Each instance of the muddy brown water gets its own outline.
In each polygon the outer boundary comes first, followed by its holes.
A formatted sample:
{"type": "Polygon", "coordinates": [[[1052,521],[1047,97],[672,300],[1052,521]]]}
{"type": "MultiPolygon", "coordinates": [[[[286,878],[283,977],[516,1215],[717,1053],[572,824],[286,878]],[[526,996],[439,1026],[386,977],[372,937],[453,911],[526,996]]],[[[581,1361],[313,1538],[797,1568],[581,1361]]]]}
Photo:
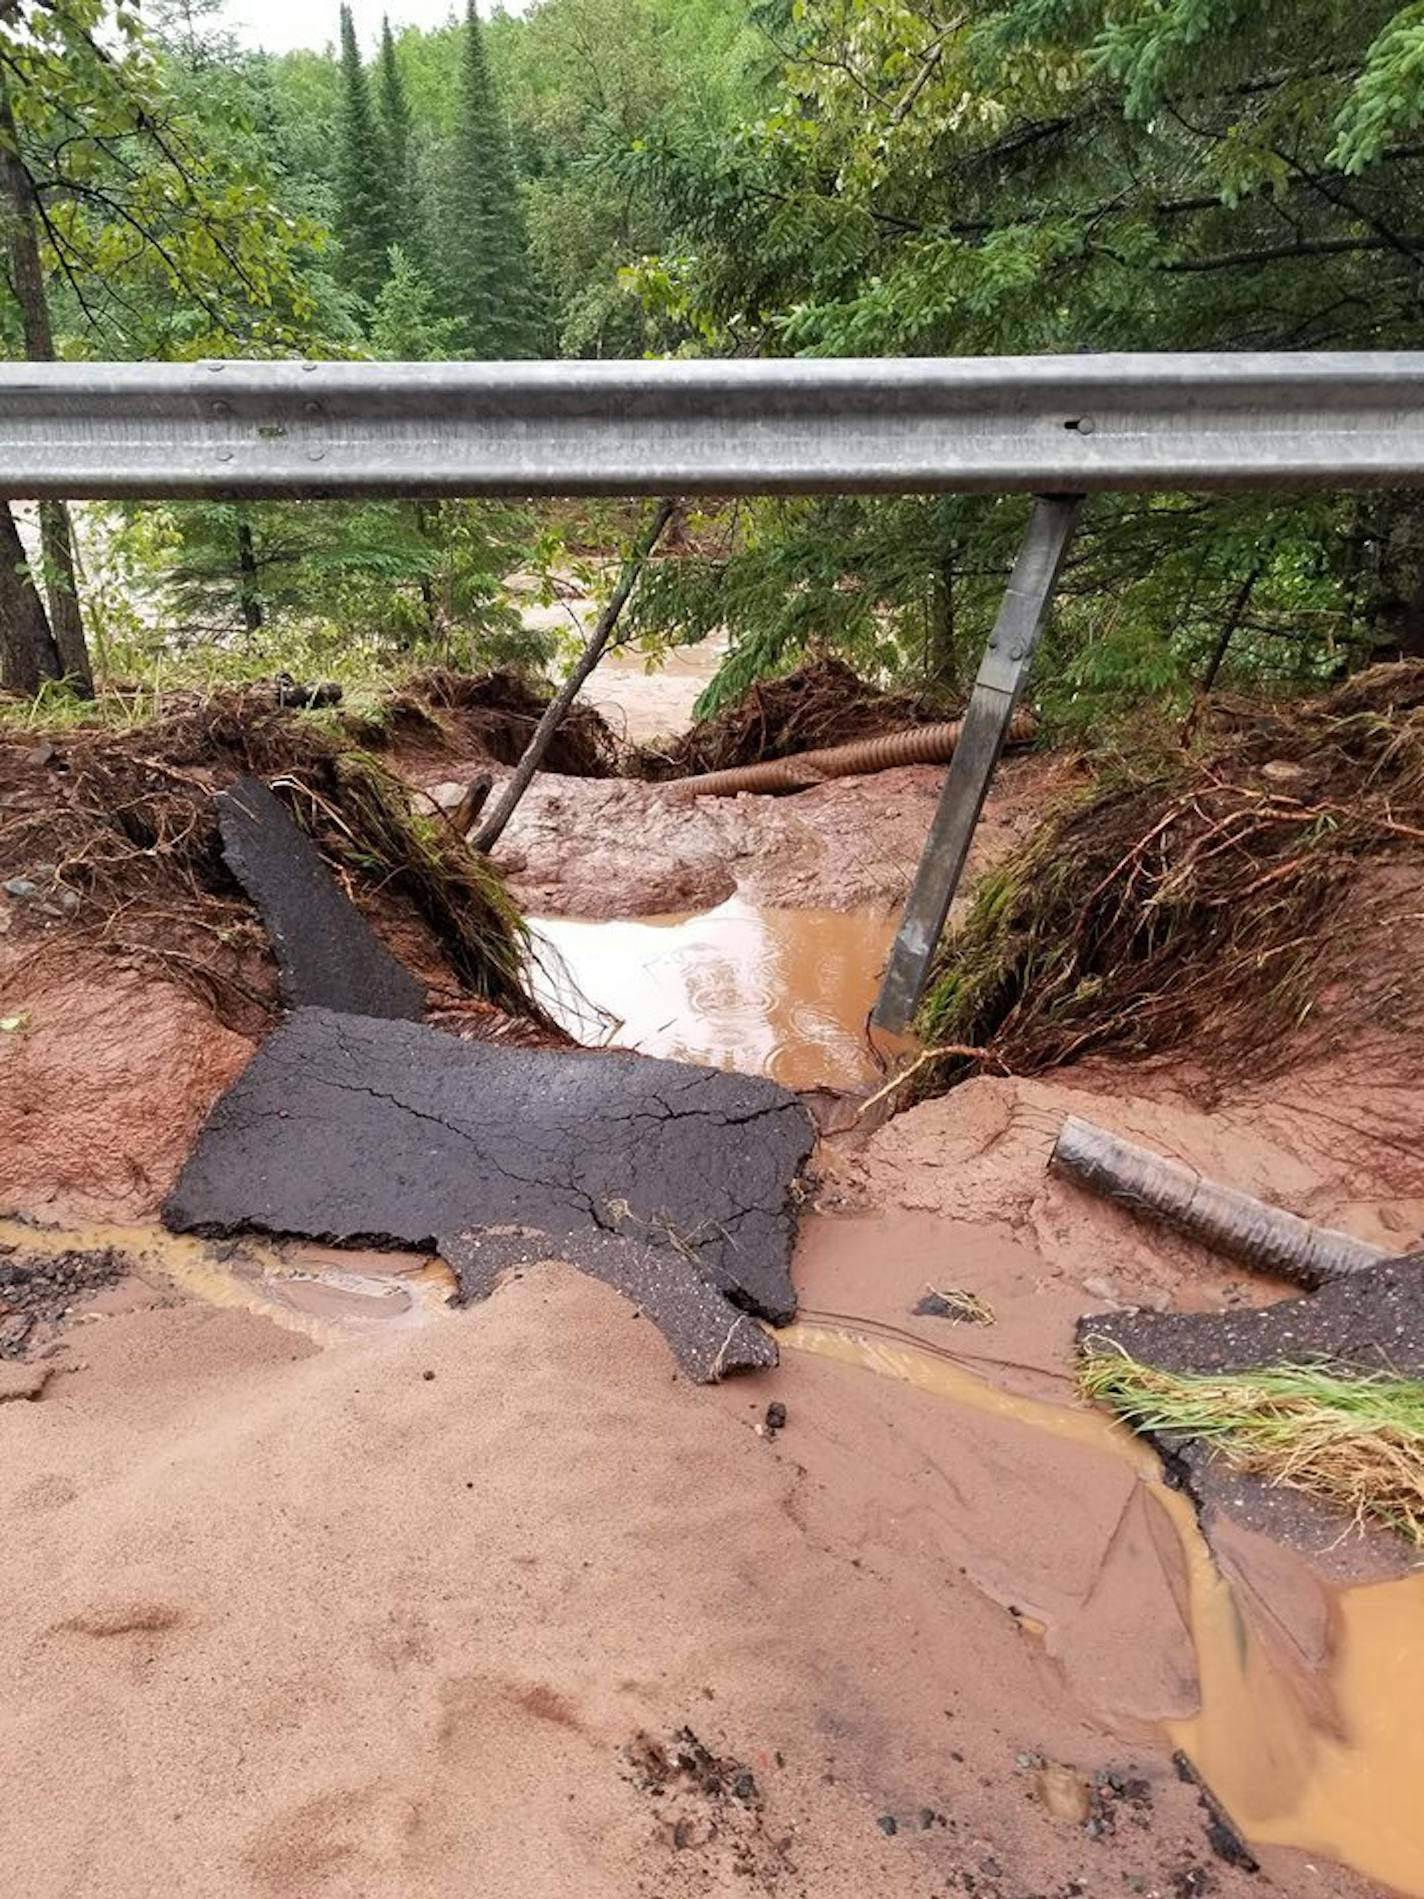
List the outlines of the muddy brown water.
{"type": "Polygon", "coordinates": [[[1189,1616],[1201,1690],[1200,1712],[1190,1719],[1163,1724],[1169,1740],[1186,1754],[1252,1844],[1288,1846],[1330,1857],[1418,1899],[1424,1894],[1424,1721],[1424,1569],[1392,1582],[1334,1592],[1336,1634],[1329,1683],[1335,1719],[1331,1731],[1312,1722],[1292,1684],[1253,1630],[1207,1548],[1188,1499],[1164,1486],[1155,1454],[1101,1412],[1055,1405],[1006,1392],[926,1351],[842,1329],[799,1323],[779,1333],[783,1345],[911,1384],[947,1400],[1129,1463],[1170,1518],[1182,1545],[1190,1588],[1189,1616]]]}
{"type": "Polygon", "coordinates": [[[862,1089],[884,1080],[888,1048],[877,1046],[866,1027],[896,923],[884,915],[757,907],[736,897],[708,912],[605,922],[552,918],[536,919],[537,988],[546,1004],[579,1039],[765,1077],[795,1089],[862,1089]]]}
{"type": "Polygon", "coordinates": [[[31,1256],[115,1250],[153,1283],[207,1304],[249,1311],[324,1344],[389,1328],[422,1324],[437,1314],[455,1289],[454,1275],[442,1261],[405,1254],[343,1250],[299,1243],[283,1245],[246,1235],[237,1245],[172,1234],[150,1225],[95,1224],[66,1228],[36,1227],[20,1220],[0,1218],[0,1244],[31,1256]]]}

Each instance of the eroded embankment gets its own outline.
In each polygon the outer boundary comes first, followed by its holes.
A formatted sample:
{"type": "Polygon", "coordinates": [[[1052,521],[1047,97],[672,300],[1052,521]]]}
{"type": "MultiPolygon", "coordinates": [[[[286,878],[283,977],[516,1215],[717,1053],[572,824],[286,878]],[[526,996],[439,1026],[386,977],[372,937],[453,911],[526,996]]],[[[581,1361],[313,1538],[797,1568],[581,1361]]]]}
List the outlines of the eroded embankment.
{"type": "MultiPolygon", "coordinates": [[[[793,1267],[803,1313],[779,1367],[707,1394],[676,1377],[665,1343],[616,1291],[544,1264],[507,1283],[476,1313],[446,1311],[444,1269],[413,1256],[414,1273],[240,1242],[237,1253],[102,1230],[88,1242],[136,1256],[138,1271],[26,1345],[25,1390],[0,1411],[4,1665],[17,1691],[0,1725],[5,1860],[28,1890],[192,1893],[443,1896],[470,1890],[602,1893],[945,1894],[1247,1893],[1261,1889],[1170,1756],[1185,1748],[1283,1890],[1365,1899],[1383,1882],[1424,1893],[1424,1855],[1403,1775],[1417,1775],[1413,1683],[1398,1656],[1419,1587],[1377,1541],[1289,1550],[1225,1518],[1205,1524],[1214,1561],[1147,1453],[1072,1401],[1071,1337],[1079,1316],[1120,1302],[1202,1308],[1273,1296],[1181,1240],[1145,1231],[1046,1173],[1061,1114],[1079,1111],[1264,1195],[1402,1249],[1424,1221],[1416,1077],[1383,1011],[1367,1044],[1314,1052],[1214,1099],[1188,1067],[1075,1069],[1037,1082],[985,1076],[886,1124],[821,1143],[817,1203],[793,1267]],[[983,1320],[964,1325],[913,1311],[928,1287],[983,1320]]],[[[27,1040],[33,1127],[64,1126],[82,1091],[83,1035],[71,1038],[76,1101],[44,1082],[64,1021],[36,1005],[27,1040]]],[[[82,1127],[70,1128],[63,1183],[25,1122],[15,1210],[42,1213],[85,1187],[82,1127]]],[[[148,1203],[184,1133],[172,1115],[146,1144],[145,1087],[134,1085],[104,1202],[122,1195],[122,1163],[143,1156],[148,1203]]],[[[863,846],[876,851],[875,803],[902,795],[892,778],[777,802],[788,825],[853,795],[863,846]]],[[[766,855],[824,890],[835,879],[837,832],[787,832],[766,855]]],[[[763,1014],[774,1026],[817,998],[804,954],[782,959],[763,1014]]],[[[610,872],[632,879],[650,824],[609,834],[610,872]]],[[[893,875],[901,892],[924,832],[919,821],[893,875]]],[[[96,995],[90,1032],[124,1037],[96,995]]],[[[735,821],[754,838],[766,815],[744,800],[735,821]]]]}

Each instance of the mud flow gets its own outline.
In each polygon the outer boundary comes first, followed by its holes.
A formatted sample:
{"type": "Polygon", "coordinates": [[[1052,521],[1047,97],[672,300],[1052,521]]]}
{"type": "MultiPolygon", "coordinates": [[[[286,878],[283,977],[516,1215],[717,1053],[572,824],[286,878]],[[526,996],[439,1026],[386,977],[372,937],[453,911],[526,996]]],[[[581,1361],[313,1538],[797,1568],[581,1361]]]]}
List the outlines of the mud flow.
{"type": "Polygon", "coordinates": [[[756,907],[736,897],[708,912],[605,922],[547,918],[535,922],[539,997],[578,1039],[765,1077],[795,1089],[861,1089],[883,1078],[886,1060],[866,1027],[894,929],[894,919],[884,915],[756,907]]]}
{"type": "MultiPolygon", "coordinates": [[[[97,1223],[55,1228],[0,1217],[0,1243],[33,1258],[114,1253],[130,1267],[133,1280],[156,1291],[220,1307],[245,1311],[324,1344],[425,1324],[442,1310],[455,1288],[454,1274],[440,1261],[407,1254],[341,1250],[296,1242],[278,1244],[247,1235],[238,1243],[172,1234],[155,1225],[97,1223]]],[[[131,1302],[133,1285],[117,1294],[118,1304],[131,1302]]]]}
{"type": "MultiPolygon", "coordinates": [[[[1417,1792],[1424,1779],[1424,1727],[1417,1717],[1424,1691],[1424,1570],[1386,1584],[1330,1591],[1329,1689],[1322,1703],[1266,1641],[1209,1552],[1189,1501],[1163,1484],[1156,1454],[1100,1412],[1051,1404],[1009,1393],[920,1348],[850,1330],[802,1322],[780,1332],[781,1345],[909,1384],[1002,1423],[1004,1440],[996,1447],[1007,1470],[1034,1459],[1034,1438],[1065,1441],[1099,1458],[1127,1463],[1170,1521],[1181,1548],[1188,1589],[1187,1614],[1197,1667],[1201,1708],[1193,1718],[1164,1723],[1173,1745],[1184,1752],[1245,1837],[1255,1845],[1291,1846],[1334,1858],[1409,1895],[1424,1895],[1424,1814],[1417,1792]]],[[[1033,1615],[1031,1603],[1023,1625],[1052,1639],[1051,1619],[1033,1615]]]]}

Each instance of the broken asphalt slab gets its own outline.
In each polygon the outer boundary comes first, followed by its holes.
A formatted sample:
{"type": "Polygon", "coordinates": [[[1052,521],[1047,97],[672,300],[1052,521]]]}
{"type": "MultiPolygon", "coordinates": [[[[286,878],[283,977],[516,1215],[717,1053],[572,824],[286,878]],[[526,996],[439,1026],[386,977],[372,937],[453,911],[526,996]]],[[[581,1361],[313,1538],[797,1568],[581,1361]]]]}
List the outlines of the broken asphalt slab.
{"type": "Polygon", "coordinates": [[[456,1274],[459,1288],[456,1304],[479,1303],[493,1294],[503,1279],[520,1270],[556,1262],[568,1263],[617,1290],[664,1334],[684,1371],[697,1383],[714,1383],[737,1371],[773,1368],[780,1358],[774,1339],[683,1260],[612,1234],[593,1231],[555,1242],[546,1234],[521,1228],[518,1232],[474,1232],[440,1238],[439,1253],[456,1274]]]}
{"type": "MultiPolygon", "coordinates": [[[[1328,1363],[1350,1372],[1424,1379],[1424,1256],[1411,1256],[1354,1271],[1303,1297],[1288,1298],[1266,1307],[1214,1313],[1113,1312],[1085,1317],[1077,1327],[1078,1344],[1115,1347],[1142,1363],[1171,1373],[1246,1373],[1266,1366],[1328,1363]]],[[[1342,1549],[1341,1514],[1322,1499],[1235,1468],[1199,1440],[1168,1433],[1147,1434],[1162,1456],[1169,1480],[1189,1494],[1200,1511],[1215,1510],[1330,1567],[1334,1557],[1345,1574],[1356,1555],[1342,1549]]]]}
{"type": "Polygon", "coordinates": [[[529,1227],[559,1240],[601,1232],[619,1236],[696,1271],[741,1309],[781,1324],[795,1315],[790,1263],[797,1222],[797,1178],[814,1145],[811,1122],[794,1094],[768,1081],[626,1053],[525,1050],[467,1042],[423,1026],[304,1008],[275,1031],[212,1111],[163,1215],[175,1230],[226,1233],[246,1227],[327,1239],[428,1247],[447,1237],[489,1227],[529,1227]]]}
{"type": "Polygon", "coordinates": [[[1222,1313],[1163,1313],[1123,1311],[1085,1317],[1076,1328],[1079,1344],[1101,1340],[1143,1363],[1168,1372],[1236,1373],[1271,1365],[1299,1365],[1328,1361],[1349,1371],[1424,1379],[1424,1255],[1355,1270],[1307,1296],[1289,1298],[1261,1308],[1236,1308],[1222,1313]]]}
{"type": "Polygon", "coordinates": [[[425,989],[382,944],[365,919],[343,893],[313,845],[268,788],[250,777],[215,795],[225,861],[260,910],[278,961],[282,1000],[290,1007],[318,1006],[364,1016],[419,1021],[425,1013],[425,989]]]}

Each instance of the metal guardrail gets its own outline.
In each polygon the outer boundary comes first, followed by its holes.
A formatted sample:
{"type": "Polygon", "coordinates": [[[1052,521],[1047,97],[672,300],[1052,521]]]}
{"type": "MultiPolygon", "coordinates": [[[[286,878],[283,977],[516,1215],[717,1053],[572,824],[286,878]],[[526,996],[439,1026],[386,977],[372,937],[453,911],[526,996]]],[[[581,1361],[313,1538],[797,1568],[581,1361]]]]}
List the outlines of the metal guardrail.
{"type": "Polygon", "coordinates": [[[0,494],[11,498],[334,497],[377,494],[524,495],[975,491],[1067,492],[1424,484],[1424,353],[1121,355],[954,359],[396,364],[221,361],[190,365],[74,364],[0,366],[0,494]]]}
{"type": "Polygon", "coordinates": [[[193,365],[0,364],[0,497],[25,499],[339,497],[370,495],[660,495],[846,492],[1031,491],[1039,496],[973,691],[940,806],[883,980],[873,1020],[896,1031],[912,1020],[1087,492],[1424,486],[1424,352],[1297,354],[1098,355],[1021,358],[460,364],[210,362],[193,365]]]}

